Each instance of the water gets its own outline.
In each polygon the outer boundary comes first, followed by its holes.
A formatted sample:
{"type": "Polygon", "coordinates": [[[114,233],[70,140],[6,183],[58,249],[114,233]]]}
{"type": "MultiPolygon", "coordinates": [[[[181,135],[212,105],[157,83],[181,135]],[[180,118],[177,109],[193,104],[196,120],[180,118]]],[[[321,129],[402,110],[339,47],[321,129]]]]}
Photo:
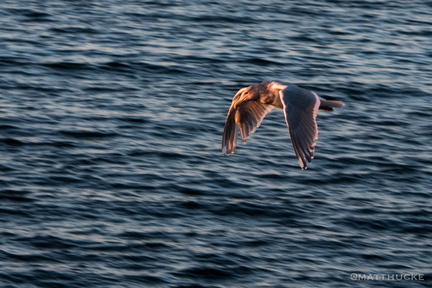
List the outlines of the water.
{"type": "Polygon", "coordinates": [[[428,1],[213,1],[22,1],[2,0],[0,6],[0,257],[0,287],[377,287],[431,287],[432,264],[432,157],[430,145],[432,138],[432,68],[431,31],[432,3],[428,1]],[[246,146],[240,144],[235,155],[221,156],[221,135],[228,107],[235,92],[241,87],[271,79],[312,89],[321,96],[344,101],[347,107],[334,112],[320,112],[318,118],[320,134],[315,157],[308,170],[299,170],[280,109],[270,113],[246,146]],[[351,280],[351,274],[422,274],[424,280],[351,280]]]}

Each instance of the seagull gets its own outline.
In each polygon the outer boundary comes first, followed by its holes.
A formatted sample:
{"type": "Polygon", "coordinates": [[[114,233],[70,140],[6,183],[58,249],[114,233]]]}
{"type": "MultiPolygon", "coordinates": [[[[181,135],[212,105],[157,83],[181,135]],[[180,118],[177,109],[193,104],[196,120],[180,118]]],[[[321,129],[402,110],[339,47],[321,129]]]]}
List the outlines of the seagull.
{"type": "Polygon", "coordinates": [[[227,155],[235,152],[238,132],[239,130],[244,145],[250,136],[260,125],[264,117],[274,108],[278,108],[283,109],[286,124],[288,128],[292,144],[301,169],[307,169],[307,165],[314,157],[315,148],[318,137],[318,129],[316,121],[316,117],[319,109],[329,111],[333,111],[334,108],[339,108],[345,105],[342,101],[328,100],[318,96],[315,92],[304,89],[293,84],[289,84],[285,85],[275,81],[264,81],[264,82],[246,87],[239,90],[234,96],[227,115],[222,137],[222,154],[227,155]]]}

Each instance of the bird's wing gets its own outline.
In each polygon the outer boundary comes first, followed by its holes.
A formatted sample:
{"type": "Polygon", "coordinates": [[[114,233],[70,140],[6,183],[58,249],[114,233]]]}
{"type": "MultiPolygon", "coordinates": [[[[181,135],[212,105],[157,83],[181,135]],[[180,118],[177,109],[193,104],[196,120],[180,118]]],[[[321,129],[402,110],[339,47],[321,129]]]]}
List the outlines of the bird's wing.
{"type": "Polygon", "coordinates": [[[301,169],[306,169],[308,163],[313,159],[316,142],[318,138],[318,129],[316,121],[317,112],[320,105],[320,99],[316,93],[298,87],[295,91],[290,91],[289,94],[287,89],[283,90],[280,94],[287,126],[289,130],[291,141],[301,169]]]}
{"type": "Polygon", "coordinates": [[[227,154],[234,153],[236,146],[237,136],[237,132],[239,129],[244,144],[253,132],[254,133],[261,123],[264,117],[272,110],[272,106],[263,104],[259,102],[251,100],[247,100],[240,103],[233,104],[230,109],[227,116],[222,139],[222,153],[227,154]]]}
{"type": "Polygon", "coordinates": [[[259,102],[253,101],[245,101],[239,105],[237,111],[236,115],[235,120],[240,129],[240,131],[243,143],[245,143],[250,136],[250,134],[254,133],[261,123],[264,117],[272,110],[273,106],[263,104],[259,102]]]}

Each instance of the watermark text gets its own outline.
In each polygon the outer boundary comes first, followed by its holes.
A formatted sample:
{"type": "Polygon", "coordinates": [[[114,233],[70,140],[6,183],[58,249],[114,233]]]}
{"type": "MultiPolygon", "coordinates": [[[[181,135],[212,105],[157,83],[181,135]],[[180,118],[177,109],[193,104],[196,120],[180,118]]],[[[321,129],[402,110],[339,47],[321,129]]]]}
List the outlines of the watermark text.
{"type": "Polygon", "coordinates": [[[416,273],[381,273],[383,274],[375,273],[351,273],[350,275],[350,279],[354,281],[424,281],[424,274],[416,273]]]}

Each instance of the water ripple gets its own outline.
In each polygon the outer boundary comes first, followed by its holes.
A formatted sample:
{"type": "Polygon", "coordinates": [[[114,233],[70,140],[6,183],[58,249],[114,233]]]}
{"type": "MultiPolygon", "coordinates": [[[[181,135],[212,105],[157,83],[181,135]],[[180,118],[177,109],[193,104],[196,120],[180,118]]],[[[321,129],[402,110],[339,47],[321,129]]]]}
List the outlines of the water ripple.
{"type": "Polygon", "coordinates": [[[102,3],[77,1],[21,2],[6,0],[0,4],[1,25],[0,88],[0,216],[0,278],[4,287],[308,287],[367,287],[371,281],[350,281],[350,273],[424,273],[425,281],[379,282],[382,287],[426,287],[430,282],[432,221],[430,134],[431,102],[430,4],[420,1],[316,1],[288,2],[244,1],[237,3],[226,1],[106,1],[102,3]],[[327,98],[346,101],[347,106],[335,112],[318,114],[320,133],[314,160],[307,171],[299,170],[281,111],[272,111],[249,141],[227,158],[220,154],[221,132],[232,97],[240,87],[271,79],[299,84],[327,98]]]}

